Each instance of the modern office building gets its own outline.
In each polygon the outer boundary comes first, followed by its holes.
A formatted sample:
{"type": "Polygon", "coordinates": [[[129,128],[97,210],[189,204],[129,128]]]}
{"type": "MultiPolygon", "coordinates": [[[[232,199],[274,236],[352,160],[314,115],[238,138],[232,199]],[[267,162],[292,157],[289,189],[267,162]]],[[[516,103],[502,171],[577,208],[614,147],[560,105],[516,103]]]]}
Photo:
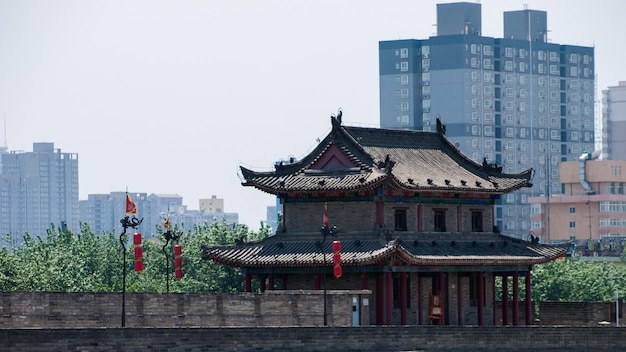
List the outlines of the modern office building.
{"type": "Polygon", "coordinates": [[[11,245],[21,242],[24,234],[28,233],[34,237],[47,238],[47,230],[53,224],[58,227],[75,231],[79,230],[78,153],[62,153],[60,149],[55,149],[53,143],[33,143],[33,152],[13,151],[1,154],[2,160],[2,172],[0,176],[0,233],[10,235],[11,245]]]}
{"type": "Polygon", "coordinates": [[[445,124],[446,134],[464,154],[479,162],[498,163],[506,173],[520,172],[531,167],[535,170],[532,188],[504,195],[495,209],[497,226],[505,234],[516,237],[527,236],[530,230],[530,207],[527,200],[529,196],[562,193],[558,165],[561,161],[576,160],[583,151],[594,151],[594,48],[552,43],[547,40],[548,29],[546,12],[526,9],[504,13],[504,36],[500,38],[482,36],[481,21],[481,3],[449,3],[437,5],[437,35],[424,39],[412,39],[385,41],[379,42],[380,118],[381,128],[433,130],[437,117],[445,124]]]}
{"type": "Polygon", "coordinates": [[[602,158],[614,160],[626,160],[626,81],[620,81],[617,86],[611,86],[606,90],[602,90],[602,158]]]}
{"type": "Polygon", "coordinates": [[[529,197],[531,208],[532,233],[536,236],[547,237],[552,241],[561,242],[575,241],[582,250],[582,256],[610,255],[619,256],[626,245],[626,160],[596,160],[600,152],[583,154],[578,161],[570,161],[559,164],[560,180],[563,185],[563,193],[547,196],[529,197]]]}

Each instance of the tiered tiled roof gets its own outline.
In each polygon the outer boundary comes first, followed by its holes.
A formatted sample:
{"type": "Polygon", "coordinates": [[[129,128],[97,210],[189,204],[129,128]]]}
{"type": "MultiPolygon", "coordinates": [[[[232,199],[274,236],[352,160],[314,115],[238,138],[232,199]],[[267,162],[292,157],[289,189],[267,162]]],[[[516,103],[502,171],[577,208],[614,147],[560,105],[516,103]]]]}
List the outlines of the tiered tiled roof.
{"type": "MultiPolygon", "coordinates": [[[[355,237],[341,238],[341,257],[343,266],[354,266],[373,265],[394,258],[411,265],[428,266],[511,265],[531,265],[544,263],[566,255],[566,248],[559,246],[551,246],[519,240],[492,233],[463,235],[459,234],[421,233],[419,234],[408,234],[402,239],[387,240],[380,238],[355,239],[355,237]]],[[[275,236],[260,241],[227,246],[203,246],[204,257],[230,266],[241,267],[309,267],[332,266],[332,246],[331,241],[324,242],[324,250],[327,259],[324,265],[321,243],[322,236],[318,234],[319,240],[311,239],[298,240],[294,235],[288,240],[275,236]]]]}
{"type": "Polygon", "coordinates": [[[523,187],[529,187],[532,169],[516,174],[502,174],[502,168],[486,162],[479,164],[468,158],[452,145],[442,132],[430,132],[407,130],[398,130],[341,126],[340,121],[333,120],[333,129],[308,156],[297,162],[277,166],[273,172],[257,172],[241,167],[245,186],[253,186],[271,194],[282,194],[317,191],[340,191],[370,189],[387,182],[390,186],[402,191],[445,191],[500,194],[508,193],[523,187]],[[324,159],[341,160],[336,162],[319,162],[324,159]]]}

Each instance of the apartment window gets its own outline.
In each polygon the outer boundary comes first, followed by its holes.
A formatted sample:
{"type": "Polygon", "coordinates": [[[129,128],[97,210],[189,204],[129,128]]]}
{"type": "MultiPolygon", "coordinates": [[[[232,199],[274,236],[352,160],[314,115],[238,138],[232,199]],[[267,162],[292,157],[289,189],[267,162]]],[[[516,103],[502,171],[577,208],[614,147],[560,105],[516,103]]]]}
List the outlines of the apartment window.
{"type": "Polygon", "coordinates": [[[474,81],[478,81],[478,72],[476,71],[472,71],[471,74],[471,80],[474,81]]]}
{"type": "Polygon", "coordinates": [[[570,76],[575,77],[579,76],[578,75],[578,67],[574,66],[570,67],[570,76]]]}
{"type": "Polygon", "coordinates": [[[559,73],[559,67],[556,65],[550,65],[550,74],[553,75],[558,75],[559,73]]]}
{"type": "Polygon", "coordinates": [[[403,71],[408,71],[408,62],[404,61],[402,62],[401,62],[400,66],[400,70],[403,71]]]}
{"type": "Polygon", "coordinates": [[[513,89],[512,87],[509,87],[505,88],[505,96],[510,97],[514,96],[513,95],[513,89]]]}
{"type": "Polygon", "coordinates": [[[484,126],[484,136],[493,136],[494,134],[493,130],[493,126],[484,126]]]}
{"type": "Polygon", "coordinates": [[[400,92],[401,98],[408,98],[409,96],[409,90],[405,88],[406,89],[401,89],[400,92]]]}
{"type": "Polygon", "coordinates": [[[554,77],[553,77],[551,78],[550,79],[550,86],[553,87],[558,87],[558,79],[554,77]]]}
{"type": "Polygon", "coordinates": [[[576,226],[576,225],[575,221],[570,221],[569,224],[569,228],[575,228],[576,226]]]}
{"type": "Polygon", "coordinates": [[[509,137],[514,137],[514,128],[510,127],[507,127],[505,130],[505,136],[511,138],[509,137]]]}
{"type": "Polygon", "coordinates": [[[575,214],[576,212],[576,211],[575,207],[569,207],[569,213],[571,214],[575,214]]]}
{"type": "Polygon", "coordinates": [[[484,45],[483,47],[483,51],[484,55],[491,56],[492,54],[492,47],[489,45],[484,45]]]}
{"type": "Polygon", "coordinates": [[[572,131],[571,134],[571,140],[574,141],[578,141],[579,139],[579,132],[577,131],[572,131]]]}
{"type": "Polygon", "coordinates": [[[538,59],[543,61],[544,59],[545,61],[546,56],[544,51],[539,51],[537,52],[538,58],[538,59]]]}
{"type": "Polygon", "coordinates": [[[395,209],[394,211],[395,225],[395,231],[407,231],[407,209],[395,209]]]}
{"type": "Polygon", "coordinates": [[[512,84],[513,82],[513,76],[510,74],[506,74],[504,77],[505,83],[508,84],[512,84]]]}
{"type": "Polygon", "coordinates": [[[508,57],[512,57],[513,55],[513,48],[509,47],[506,47],[505,50],[505,56],[508,57]]]}
{"type": "Polygon", "coordinates": [[[560,135],[558,130],[551,130],[550,136],[551,140],[558,140],[560,139],[560,135]]]}
{"type": "Polygon", "coordinates": [[[545,65],[543,63],[539,63],[537,67],[538,67],[538,72],[541,74],[545,74],[546,72],[545,65]]]}
{"type": "Polygon", "coordinates": [[[435,209],[434,212],[434,231],[437,232],[446,232],[446,224],[445,213],[445,209],[435,209]]]}
{"type": "Polygon", "coordinates": [[[541,204],[532,204],[531,207],[531,214],[542,214],[542,211],[541,204]]]}
{"type": "Polygon", "coordinates": [[[408,75],[401,75],[400,77],[400,81],[401,85],[407,85],[408,83],[408,75]]]}
{"type": "Polygon", "coordinates": [[[608,182],[610,183],[607,183],[607,194],[614,194],[614,184],[612,182],[608,182]]]}
{"type": "Polygon", "coordinates": [[[550,57],[550,61],[557,61],[559,60],[558,55],[558,53],[556,52],[550,52],[549,59],[550,57]]]}
{"type": "Polygon", "coordinates": [[[485,149],[493,149],[493,140],[491,139],[485,139],[485,149]]]}
{"type": "Polygon", "coordinates": [[[504,67],[506,71],[512,71],[513,69],[513,63],[514,62],[506,60],[508,61],[505,61],[505,67],[504,67]]]}
{"type": "Polygon", "coordinates": [[[401,48],[400,51],[400,57],[403,58],[408,58],[408,48],[401,48]]]}
{"type": "Polygon", "coordinates": [[[483,213],[480,211],[472,211],[471,214],[471,218],[472,232],[483,232],[483,213]]]}
{"type": "Polygon", "coordinates": [[[409,103],[407,102],[401,102],[401,111],[408,111],[409,109],[409,103]]]}

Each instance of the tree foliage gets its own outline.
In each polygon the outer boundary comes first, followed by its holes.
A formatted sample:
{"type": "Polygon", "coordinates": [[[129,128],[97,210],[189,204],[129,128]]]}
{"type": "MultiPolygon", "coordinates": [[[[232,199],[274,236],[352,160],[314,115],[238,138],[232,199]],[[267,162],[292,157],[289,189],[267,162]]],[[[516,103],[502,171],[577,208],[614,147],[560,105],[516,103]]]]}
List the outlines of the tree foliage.
{"type": "MultiPolygon", "coordinates": [[[[106,292],[118,292],[122,290],[123,263],[122,246],[118,235],[111,233],[96,234],[85,224],[81,224],[80,233],[75,233],[52,226],[48,231],[46,239],[36,238],[26,234],[21,245],[9,249],[5,247],[0,248],[0,291],[106,292]]],[[[230,292],[243,291],[243,277],[240,269],[227,267],[210,261],[202,260],[201,244],[233,244],[236,237],[247,241],[260,239],[269,235],[269,228],[262,226],[258,232],[251,231],[245,226],[231,226],[217,222],[195,226],[193,231],[180,237],[179,243],[183,246],[183,280],[174,280],[173,253],[174,243],[169,243],[165,250],[169,255],[170,285],[170,292],[230,292]]],[[[126,245],[126,290],[138,292],[166,292],[166,271],[167,263],[163,248],[165,241],[163,236],[143,240],[143,251],[144,271],[139,274],[133,271],[133,247],[129,240],[132,235],[128,233],[121,237],[126,245]]]]}

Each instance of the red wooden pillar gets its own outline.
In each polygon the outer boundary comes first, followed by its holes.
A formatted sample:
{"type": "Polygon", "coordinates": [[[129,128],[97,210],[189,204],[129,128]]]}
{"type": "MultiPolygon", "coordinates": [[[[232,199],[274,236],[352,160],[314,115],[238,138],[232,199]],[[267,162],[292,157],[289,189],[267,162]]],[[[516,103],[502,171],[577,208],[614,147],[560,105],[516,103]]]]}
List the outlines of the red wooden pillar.
{"type": "Polygon", "coordinates": [[[361,276],[361,287],[363,290],[367,290],[368,288],[368,274],[367,272],[363,272],[361,276]]]}
{"type": "Polygon", "coordinates": [[[508,307],[509,303],[508,298],[508,275],[505,273],[502,277],[502,315],[503,325],[508,325],[508,307]]]}
{"type": "Polygon", "coordinates": [[[401,301],[401,325],[407,325],[407,273],[402,271],[401,276],[400,295],[401,301]]]}
{"type": "Polygon", "coordinates": [[[275,278],[273,273],[268,275],[270,276],[269,277],[268,290],[274,290],[275,282],[275,278]]]}
{"type": "Polygon", "coordinates": [[[288,286],[287,285],[287,274],[283,274],[282,277],[282,290],[287,290],[288,286]]]}
{"type": "Polygon", "coordinates": [[[384,278],[382,275],[376,278],[376,325],[384,325],[384,294],[385,296],[384,287],[384,278]]]}
{"type": "Polygon", "coordinates": [[[251,292],[251,286],[252,288],[251,281],[251,275],[249,274],[245,274],[245,292],[251,292]]]}
{"type": "Polygon", "coordinates": [[[478,272],[478,298],[477,302],[478,306],[478,325],[480,326],[484,325],[484,273],[482,272],[478,272]]]}
{"type": "Polygon", "coordinates": [[[261,293],[265,292],[266,290],[266,283],[265,278],[264,276],[260,276],[260,289],[261,293]]]}
{"type": "Polygon", "coordinates": [[[462,312],[462,284],[461,273],[457,271],[457,281],[456,279],[457,285],[457,324],[459,325],[463,325],[462,312]]]}
{"type": "Polygon", "coordinates": [[[393,315],[393,283],[392,272],[388,271],[385,275],[386,297],[386,308],[385,306],[386,314],[386,325],[392,325],[393,323],[392,319],[393,315]]]}
{"type": "Polygon", "coordinates": [[[314,282],[315,286],[315,290],[320,290],[321,288],[321,275],[318,273],[315,274],[314,282]]]}
{"type": "Polygon", "coordinates": [[[420,232],[422,231],[422,221],[421,217],[422,211],[422,206],[423,205],[419,204],[417,206],[417,231],[420,232]]]}
{"type": "Polygon", "coordinates": [[[532,305],[531,284],[531,272],[530,267],[529,269],[526,273],[525,283],[526,287],[526,308],[526,325],[532,325],[532,305]]]}
{"type": "Polygon", "coordinates": [[[417,293],[417,310],[418,314],[417,315],[417,320],[418,318],[417,324],[420,325],[422,324],[422,299],[421,280],[419,274],[420,273],[416,273],[416,283],[417,289],[416,287],[417,293]]]}
{"type": "Polygon", "coordinates": [[[492,281],[491,279],[492,286],[492,290],[491,288],[492,294],[492,298],[493,306],[492,313],[493,311],[492,318],[492,325],[495,326],[497,321],[496,308],[496,281],[495,283],[496,278],[495,273],[492,273],[492,281]]]}
{"type": "Polygon", "coordinates": [[[519,303],[519,273],[520,272],[516,271],[513,274],[513,322],[511,323],[515,326],[518,325],[519,303]]]}
{"type": "Polygon", "coordinates": [[[384,222],[383,203],[382,201],[377,201],[376,204],[376,222],[378,226],[383,226],[384,222]]]}
{"type": "Polygon", "coordinates": [[[445,325],[445,315],[446,317],[445,310],[445,302],[447,302],[446,298],[445,300],[446,294],[445,285],[444,281],[445,277],[445,273],[443,272],[439,272],[439,294],[444,304],[444,309],[442,313],[442,316],[439,322],[439,325],[445,325]]]}

